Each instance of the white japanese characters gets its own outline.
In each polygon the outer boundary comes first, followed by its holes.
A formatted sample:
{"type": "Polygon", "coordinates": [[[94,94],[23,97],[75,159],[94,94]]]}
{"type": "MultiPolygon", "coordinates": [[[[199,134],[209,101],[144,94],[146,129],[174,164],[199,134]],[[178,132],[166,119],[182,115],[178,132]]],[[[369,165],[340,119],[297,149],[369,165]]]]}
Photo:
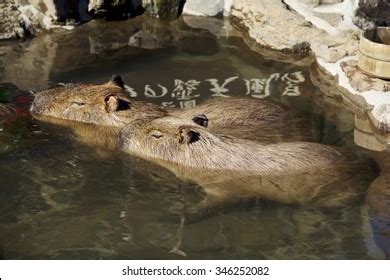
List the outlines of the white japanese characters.
{"type": "MultiPolygon", "coordinates": [[[[271,95],[271,84],[279,82],[285,86],[281,96],[297,96],[301,95],[299,84],[305,82],[305,78],[301,71],[297,71],[295,72],[282,74],[280,73],[274,73],[267,77],[263,78],[241,79],[238,75],[227,78],[223,80],[212,78],[204,80],[203,83],[207,84],[212,97],[230,97],[229,93],[232,86],[235,83],[241,82],[244,86],[243,95],[261,99],[266,98],[271,95]]],[[[196,92],[202,83],[201,81],[193,79],[185,81],[180,79],[175,79],[173,87],[171,91],[167,87],[157,83],[157,84],[153,86],[149,84],[145,84],[143,95],[148,98],[158,98],[167,97],[169,92],[171,97],[174,100],[161,102],[161,105],[165,107],[176,107],[177,105],[176,100],[181,108],[188,108],[196,106],[196,98],[200,97],[200,94],[196,92]]],[[[138,95],[134,89],[126,85],[124,90],[128,91],[131,97],[137,97],[138,95]]]]}

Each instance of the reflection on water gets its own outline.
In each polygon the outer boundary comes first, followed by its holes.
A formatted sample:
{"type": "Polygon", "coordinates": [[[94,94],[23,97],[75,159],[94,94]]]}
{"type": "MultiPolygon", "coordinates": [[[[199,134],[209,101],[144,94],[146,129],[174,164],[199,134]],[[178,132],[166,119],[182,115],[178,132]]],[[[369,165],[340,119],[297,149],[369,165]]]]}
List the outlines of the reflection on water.
{"type": "MultiPolygon", "coordinates": [[[[116,153],[100,146],[111,146],[110,140],[98,141],[89,146],[79,143],[80,132],[74,131],[76,141],[63,137],[69,133],[58,134],[39,123],[23,126],[24,133],[16,133],[4,125],[7,114],[1,115],[0,147],[7,145],[0,155],[0,253],[2,258],[105,259],[175,259],[179,258],[204,259],[244,259],[267,258],[288,259],[349,258],[360,259],[389,257],[389,226],[387,201],[380,204],[388,185],[387,176],[377,180],[366,204],[362,201],[335,209],[281,204],[258,200],[227,205],[222,208],[209,209],[208,213],[191,220],[189,214],[196,213],[196,208],[205,198],[205,192],[195,183],[184,181],[166,169],[152,165],[144,168],[148,163],[116,153]]],[[[310,69],[266,59],[250,51],[234,29],[222,20],[187,17],[168,23],[141,17],[124,22],[111,22],[93,21],[74,30],[43,34],[31,41],[0,44],[0,82],[13,84],[21,90],[34,91],[46,89],[58,83],[81,82],[105,82],[114,72],[122,75],[132,96],[169,107],[192,107],[212,96],[247,96],[270,99],[308,113],[323,115],[317,125],[321,133],[321,142],[350,148],[357,153],[363,152],[353,144],[353,116],[345,112],[338,102],[324,98],[310,82],[310,69]]],[[[3,86],[1,90],[15,96],[18,90],[9,84],[3,86]]],[[[20,107],[15,101],[8,98],[1,101],[13,106],[20,107]]],[[[23,123],[31,122],[28,117],[23,123]]]]}

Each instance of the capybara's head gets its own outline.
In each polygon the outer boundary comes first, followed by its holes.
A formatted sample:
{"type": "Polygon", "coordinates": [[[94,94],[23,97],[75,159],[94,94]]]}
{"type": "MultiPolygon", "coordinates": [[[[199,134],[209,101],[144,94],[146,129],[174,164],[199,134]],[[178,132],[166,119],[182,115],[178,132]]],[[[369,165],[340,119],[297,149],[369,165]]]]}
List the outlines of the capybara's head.
{"type": "Polygon", "coordinates": [[[31,109],[33,116],[39,118],[40,116],[53,117],[69,120],[108,126],[122,127],[131,122],[138,119],[152,119],[165,116],[168,112],[156,105],[131,99],[124,89],[124,82],[120,76],[114,75],[110,81],[104,84],[76,84],[60,87],[37,93],[32,104],[31,109]]]}
{"type": "Polygon", "coordinates": [[[155,159],[159,159],[173,161],[182,156],[195,159],[205,152],[206,153],[215,146],[221,144],[227,136],[218,135],[209,132],[205,127],[209,121],[205,115],[201,114],[196,116],[192,120],[188,120],[172,117],[166,117],[155,119],[149,122],[139,121],[128,125],[121,131],[120,138],[120,146],[123,151],[143,157],[155,159]]]}

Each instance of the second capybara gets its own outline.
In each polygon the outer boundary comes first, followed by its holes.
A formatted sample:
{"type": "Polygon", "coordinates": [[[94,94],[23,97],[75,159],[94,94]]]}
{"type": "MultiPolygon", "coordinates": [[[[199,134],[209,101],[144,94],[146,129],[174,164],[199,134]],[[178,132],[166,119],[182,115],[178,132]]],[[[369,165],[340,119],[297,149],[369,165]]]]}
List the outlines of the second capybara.
{"type": "Polygon", "coordinates": [[[193,122],[173,117],[165,117],[146,122],[140,121],[126,126],[122,131],[120,136],[122,149],[145,158],[172,162],[186,166],[203,169],[217,169],[239,171],[243,171],[256,174],[275,174],[275,172],[295,172],[309,168],[331,165],[341,160],[342,156],[339,152],[328,146],[316,143],[304,142],[285,143],[270,145],[264,145],[256,142],[213,133],[203,126],[193,122]]]}
{"type": "Polygon", "coordinates": [[[315,143],[305,142],[271,144],[264,144],[256,142],[213,133],[206,128],[193,122],[173,117],[165,117],[146,122],[139,121],[128,125],[121,131],[120,140],[121,149],[127,153],[153,161],[170,170],[180,178],[189,180],[201,185],[210,196],[222,197],[222,200],[235,200],[239,197],[258,197],[286,203],[314,203],[326,206],[342,205],[355,200],[363,195],[371,181],[375,178],[374,168],[370,167],[358,157],[346,151],[341,151],[329,146],[315,143]]]}
{"type": "Polygon", "coordinates": [[[208,127],[214,132],[227,134],[241,138],[255,140],[268,143],[278,142],[309,141],[317,140],[319,134],[311,119],[300,113],[265,100],[260,100],[249,98],[214,98],[193,108],[183,109],[170,109],[161,107],[157,105],[142,101],[138,101],[130,97],[124,89],[124,82],[120,76],[115,75],[110,81],[104,84],[78,84],[55,88],[36,94],[31,109],[32,114],[37,118],[41,116],[52,117],[105,126],[122,128],[126,125],[136,120],[149,120],[166,116],[172,116],[190,120],[195,114],[206,114],[212,121],[208,127]]]}

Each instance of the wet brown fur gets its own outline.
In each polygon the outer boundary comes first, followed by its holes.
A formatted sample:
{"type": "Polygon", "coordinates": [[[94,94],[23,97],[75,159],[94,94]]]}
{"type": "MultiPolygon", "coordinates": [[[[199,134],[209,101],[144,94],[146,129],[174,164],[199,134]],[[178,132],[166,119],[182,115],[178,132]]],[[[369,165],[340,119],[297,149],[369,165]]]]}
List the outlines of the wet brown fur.
{"type": "Polygon", "coordinates": [[[331,147],[319,144],[306,142],[266,145],[255,142],[212,133],[204,127],[172,117],[166,117],[147,122],[139,122],[128,125],[121,132],[121,147],[126,152],[155,162],[169,169],[180,178],[195,182],[204,188],[208,199],[207,206],[236,201],[241,198],[258,197],[286,203],[312,203],[325,206],[339,206],[354,201],[363,195],[374,176],[369,167],[364,165],[362,161],[347,153],[342,153],[331,147]]]}

